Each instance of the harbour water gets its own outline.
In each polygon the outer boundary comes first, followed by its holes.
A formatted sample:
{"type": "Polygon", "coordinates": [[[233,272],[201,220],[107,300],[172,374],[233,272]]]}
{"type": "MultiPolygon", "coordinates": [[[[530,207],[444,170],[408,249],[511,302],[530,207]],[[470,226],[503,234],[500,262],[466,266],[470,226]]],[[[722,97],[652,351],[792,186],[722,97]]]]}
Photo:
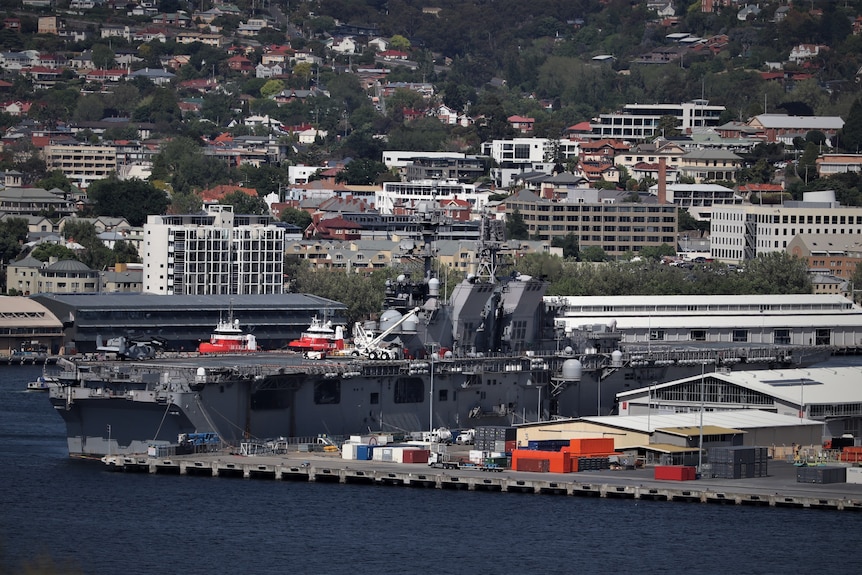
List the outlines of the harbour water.
{"type": "Polygon", "coordinates": [[[63,425],[43,393],[23,391],[40,373],[40,367],[2,367],[0,378],[0,573],[22,573],[37,565],[46,573],[126,574],[163,573],[319,573],[323,574],[488,573],[577,573],[586,571],[628,573],[793,573],[813,570],[826,573],[858,573],[853,551],[862,520],[859,513],[493,493],[119,473],[108,473],[99,464],[68,459],[63,425]]]}

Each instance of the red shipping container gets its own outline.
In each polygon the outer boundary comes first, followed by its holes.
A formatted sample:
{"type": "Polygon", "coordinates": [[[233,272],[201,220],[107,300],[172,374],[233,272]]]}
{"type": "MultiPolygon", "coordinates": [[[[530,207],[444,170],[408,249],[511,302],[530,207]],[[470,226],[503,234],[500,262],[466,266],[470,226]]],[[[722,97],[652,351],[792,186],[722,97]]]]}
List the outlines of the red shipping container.
{"type": "Polygon", "coordinates": [[[549,471],[550,467],[549,461],[545,459],[520,459],[517,463],[516,471],[535,472],[542,472],[546,473],[549,471]]]}
{"type": "Polygon", "coordinates": [[[512,453],[516,448],[517,450],[517,441],[515,440],[508,440],[510,441],[505,441],[505,452],[508,453],[512,453]]]}
{"type": "Polygon", "coordinates": [[[429,450],[405,450],[403,453],[403,463],[418,463],[427,464],[429,457],[429,450]]]}
{"type": "Polygon", "coordinates": [[[657,480],[670,480],[679,481],[696,480],[696,468],[689,466],[656,466],[654,470],[654,478],[657,480]]]}

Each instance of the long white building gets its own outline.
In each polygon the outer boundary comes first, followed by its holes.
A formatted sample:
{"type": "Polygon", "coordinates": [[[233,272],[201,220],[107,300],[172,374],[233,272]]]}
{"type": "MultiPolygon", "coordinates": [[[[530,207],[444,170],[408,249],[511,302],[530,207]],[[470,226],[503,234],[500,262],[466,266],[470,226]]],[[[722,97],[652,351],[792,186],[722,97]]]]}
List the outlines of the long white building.
{"type": "Polygon", "coordinates": [[[825,234],[830,235],[851,234],[855,235],[862,234],[862,207],[841,207],[835,200],[833,191],[806,193],[802,202],[790,202],[780,205],[713,205],[711,223],[711,257],[726,262],[739,262],[754,258],[758,255],[778,251],[785,251],[788,245],[797,234],[825,234]]]}
{"type": "Polygon", "coordinates": [[[648,104],[626,104],[620,113],[602,114],[591,122],[592,138],[610,138],[637,141],[650,139],[662,135],[656,132],[663,117],[672,115],[678,122],[678,129],[685,133],[691,133],[693,130],[718,126],[721,115],[725,111],[725,106],[710,105],[708,100],[699,99],[677,104],[670,103],[648,104]]]}
{"type": "Polygon", "coordinates": [[[179,215],[150,215],[144,227],[143,256],[143,292],[161,295],[176,295],[279,294],[283,292],[284,228],[271,225],[269,216],[245,215],[234,214],[230,205],[207,206],[207,213],[179,215]]]}
{"type": "Polygon", "coordinates": [[[545,305],[560,309],[556,322],[557,328],[566,333],[577,330],[581,326],[594,326],[594,330],[619,331],[625,343],[643,345],[646,350],[650,345],[701,346],[715,344],[740,346],[741,352],[746,344],[757,345],[831,346],[852,349],[862,346],[862,309],[840,295],[825,295],[796,294],[786,295],[650,296],[545,296],[545,305]]]}
{"type": "Polygon", "coordinates": [[[396,207],[403,206],[409,208],[415,207],[418,202],[436,202],[440,200],[455,199],[463,200],[470,203],[474,213],[484,208],[487,203],[489,192],[477,192],[475,184],[468,184],[451,181],[427,180],[404,182],[383,182],[383,189],[375,192],[375,208],[382,214],[391,214],[395,212],[396,207]]]}

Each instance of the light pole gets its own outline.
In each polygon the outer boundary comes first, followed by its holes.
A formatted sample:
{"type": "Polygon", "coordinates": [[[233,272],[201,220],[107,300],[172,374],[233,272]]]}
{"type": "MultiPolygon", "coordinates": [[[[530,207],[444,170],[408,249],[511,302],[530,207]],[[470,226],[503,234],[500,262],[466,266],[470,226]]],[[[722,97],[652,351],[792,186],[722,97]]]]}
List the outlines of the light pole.
{"type": "Polygon", "coordinates": [[[650,424],[651,416],[651,400],[652,388],[657,382],[652,380],[648,388],[648,410],[647,429],[648,433],[651,433],[651,428],[650,424]]]}
{"type": "Polygon", "coordinates": [[[433,432],[434,428],[433,424],[434,398],[434,357],[436,354],[436,350],[429,355],[430,360],[429,365],[430,380],[429,403],[429,432],[433,432]]]}
{"type": "Polygon", "coordinates": [[[700,418],[698,462],[697,473],[700,474],[702,469],[703,441],[703,419],[705,400],[705,380],[704,375],[705,363],[702,363],[701,383],[700,390],[701,399],[700,418]]]}

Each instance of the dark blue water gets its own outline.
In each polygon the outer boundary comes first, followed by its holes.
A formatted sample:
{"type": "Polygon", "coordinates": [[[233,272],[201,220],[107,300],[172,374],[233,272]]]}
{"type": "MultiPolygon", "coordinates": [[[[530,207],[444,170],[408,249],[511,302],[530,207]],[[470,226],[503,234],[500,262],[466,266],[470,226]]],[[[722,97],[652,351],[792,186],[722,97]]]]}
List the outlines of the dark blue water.
{"type": "Polygon", "coordinates": [[[21,391],[41,370],[30,367],[0,367],[0,573],[23,573],[35,566],[47,567],[44,573],[131,574],[145,573],[346,574],[468,573],[472,574],[662,573],[859,573],[856,557],[862,515],[849,512],[819,511],[490,493],[118,473],[104,472],[99,464],[69,460],[67,456],[63,425],[43,393],[21,391]]]}

